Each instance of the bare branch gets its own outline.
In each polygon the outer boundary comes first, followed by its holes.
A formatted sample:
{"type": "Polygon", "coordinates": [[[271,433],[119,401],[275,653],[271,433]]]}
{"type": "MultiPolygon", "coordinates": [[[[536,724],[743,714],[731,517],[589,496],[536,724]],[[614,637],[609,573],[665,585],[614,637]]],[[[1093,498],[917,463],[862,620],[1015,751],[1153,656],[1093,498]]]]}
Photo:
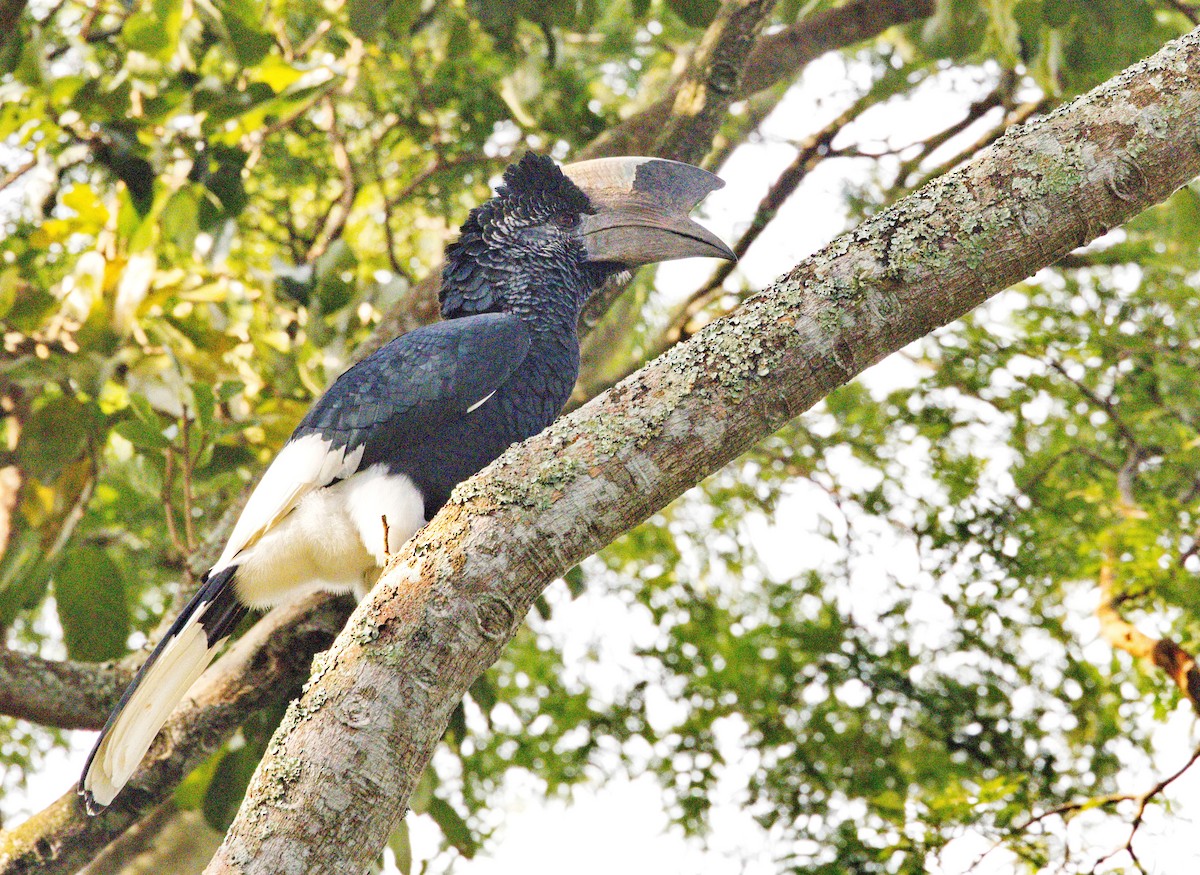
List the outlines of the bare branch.
{"type": "Polygon", "coordinates": [[[353,202],[357,193],[356,174],[344,139],[338,125],[335,104],[327,93],[324,100],[329,119],[327,130],[335,165],[341,176],[342,190],[338,198],[331,202],[314,241],[305,254],[305,263],[311,263],[320,257],[341,233],[350,215],[353,202]]]}
{"type": "MultiPolygon", "coordinates": [[[[874,103],[869,97],[858,101],[822,129],[809,137],[800,145],[798,153],[789,166],[781,173],[758,206],[749,226],[734,246],[735,254],[741,259],[816,165],[827,157],[832,142],[845,127],[874,103]]],[[[672,344],[695,333],[688,325],[714,298],[722,293],[722,284],[735,268],[735,262],[723,262],[706,285],[689,297],[678,316],[674,318],[666,334],[666,343],[672,344]]]]}

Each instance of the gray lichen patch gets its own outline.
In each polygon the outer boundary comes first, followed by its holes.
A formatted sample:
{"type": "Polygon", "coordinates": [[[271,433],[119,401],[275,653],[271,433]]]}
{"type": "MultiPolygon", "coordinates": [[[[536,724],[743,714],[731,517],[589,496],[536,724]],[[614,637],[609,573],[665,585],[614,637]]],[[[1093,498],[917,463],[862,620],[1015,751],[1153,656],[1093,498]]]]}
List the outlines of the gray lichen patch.
{"type": "Polygon", "coordinates": [[[282,806],[289,803],[291,790],[303,777],[304,761],[300,758],[279,754],[264,759],[257,774],[254,789],[254,797],[260,804],[282,806]]]}

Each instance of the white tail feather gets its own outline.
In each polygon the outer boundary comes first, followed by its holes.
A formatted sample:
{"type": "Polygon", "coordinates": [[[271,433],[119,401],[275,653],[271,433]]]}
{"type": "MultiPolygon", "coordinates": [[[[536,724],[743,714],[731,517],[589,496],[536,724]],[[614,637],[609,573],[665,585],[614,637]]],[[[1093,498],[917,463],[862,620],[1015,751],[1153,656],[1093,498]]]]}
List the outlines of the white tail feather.
{"type": "Polygon", "coordinates": [[[107,806],[131,777],[171,712],[210,663],[221,643],[209,649],[205,631],[199,622],[203,610],[196,613],[162,651],[157,660],[149,668],[97,748],[82,782],[82,788],[101,806],[107,806]]]}

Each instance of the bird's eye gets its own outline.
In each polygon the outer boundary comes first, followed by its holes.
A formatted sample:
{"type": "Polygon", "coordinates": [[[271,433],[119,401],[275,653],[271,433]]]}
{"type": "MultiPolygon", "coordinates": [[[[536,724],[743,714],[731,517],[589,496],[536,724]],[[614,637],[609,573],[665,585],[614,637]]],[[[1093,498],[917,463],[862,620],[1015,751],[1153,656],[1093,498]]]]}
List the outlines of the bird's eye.
{"type": "Polygon", "coordinates": [[[572,212],[560,212],[552,215],[550,221],[556,226],[565,230],[571,230],[578,226],[580,219],[579,214],[572,212]]]}

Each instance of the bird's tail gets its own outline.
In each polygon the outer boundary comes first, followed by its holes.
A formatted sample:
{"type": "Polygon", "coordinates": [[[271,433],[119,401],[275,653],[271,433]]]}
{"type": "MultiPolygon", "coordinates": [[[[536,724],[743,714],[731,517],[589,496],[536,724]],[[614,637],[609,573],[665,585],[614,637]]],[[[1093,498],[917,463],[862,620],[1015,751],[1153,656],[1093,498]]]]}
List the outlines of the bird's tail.
{"type": "Polygon", "coordinates": [[[142,666],[110,716],[85,765],[79,788],[89,812],[94,814],[112,802],[134,772],[170,713],[211,661],[220,645],[247,612],[247,607],[238,600],[233,583],[237,566],[230,566],[210,575],[142,666]]]}

